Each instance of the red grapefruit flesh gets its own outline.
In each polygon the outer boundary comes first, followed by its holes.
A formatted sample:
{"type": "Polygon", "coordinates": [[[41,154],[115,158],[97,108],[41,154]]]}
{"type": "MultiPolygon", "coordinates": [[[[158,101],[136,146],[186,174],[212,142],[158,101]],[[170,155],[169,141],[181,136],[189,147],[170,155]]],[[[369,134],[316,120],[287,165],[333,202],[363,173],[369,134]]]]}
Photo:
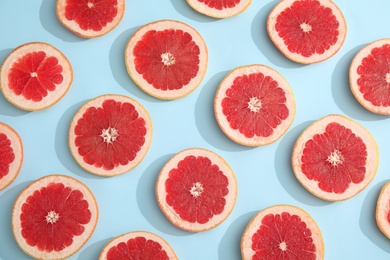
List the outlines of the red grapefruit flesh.
{"type": "Polygon", "coordinates": [[[385,236],[390,239],[390,181],[388,181],[382,188],[377,201],[376,210],[376,222],[378,226],[378,227],[385,236]]]}
{"type": "Polygon", "coordinates": [[[269,14],[267,22],[267,28],[268,34],[271,40],[280,51],[288,58],[296,62],[306,64],[314,63],[323,61],[331,57],[336,54],[343,44],[346,36],[347,26],[343,15],[339,8],[330,0],[281,0],[269,14]]]}
{"type": "Polygon", "coordinates": [[[217,122],[221,129],[229,138],[237,143],[248,146],[257,146],[270,144],[280,138],[288,129],[292,123],[295,115],[295,103],[293,93],[288,84],[280,74],[274,70],[264,65],[250,65],[237,68],[230,72],[222,81],[216,93],[214,104],[214,110],[217,122]]]}
{"type": "Polygon", "coordinates": [[[128,97],[119,95],[103,95],[89,101],[80,108],[73,118],[69,132],[69,144],[71,152],[77,163],[88,172],[98,175],[105,176],[115,176],[129,171],[135,167],[142,161],[148,150],[152,136],[152,126],[150,118],[144,107],[136,101],[128,97]]]}
{"type": "Polygon", "coordinates": [[[285,259],[293,259],[316,260],[324,259],[324,246],[322,236],[320,230],[315,222],[308,214],[300,208],[288,205],[277,205],[265,209],[259,212],[250,222],[243,233],[241,240],[241,252],[243,260],[262,259],[272,260],[285,259]]]}
{"type": "Polygon", "coordinates": [[[115,238],[105,245],[99,256],[99,260],[124,260],[128,259],[151,260],[155,259],[158,260],[177,260],[175,253],[168,243],[163,239],[155,234],[149,232],[141,231],[135,231],[119,236],[115,238]]]}
{"type": "Polygon", "coordinates": [[[68,29],[77,35],[84,38],[92,38],[101,36],[106,34],[115,28],[120,22],[123,16],[125,8],[125,0],[57,0],[56,9],[57,16],[60,22],[68,29]]]}
{"type": "Polygon", "coordinates": [[[163,100],[170,100],[184,97],[197,88],[203,79],[207,68],[208,56],[206,45],[203,39],[197,31],[188,25],[178,21],[166,20],[160,20],[143,26],[135,32],[128,42],[125,51],[125,61],[128,73],[135,83],[144,91],[150,95],[163,100]]]}
{"type": "Polygon", "coordinates": [[[6,57],[1,68],[0,75],[0,88],[5,98],[14,105],[22,109],[32,111],[44,109],[53,105],[61,99],[67,92],[73,80],[73,73],[71,65],[65,56],[56,48],[46,43],[38,42],[32,42],[20,46],[16,48],[6,57]]]}
{"type": "Polygon", "coordinates": [[[368,131],[352,120],[340,115],[328,115],[315,122],[304,131],[297,140],[293,149],[292,160],[292,167],[297,178],[302,185],[310,192],[316,196],[325,200],[332,201],[339,201],[349,199],[361,191],[371,182],[375,175],[378,164],[378,149],[375,141],[368,131]]]}
{"type": "Polygon", "coordinates": [[[365,46],[354,58],[351,64],[349,74],[351,91],[359,103],[368,110],[374,113],[388,115],[390,115],[390,90],[389,92],[390,84],[390,39],[381,39],[365,46]]]}
{"type": "Polygon", "coordinates": [[[49,175],[35,181],[26,187],[20,194],[16,200],[13,208],[12,217],[12,228],[16,242],[25,253],[37,259],[64,259],[72,255],[76,252],[85,244],[92,234],[95,228],[98,218],[98,210],[95,198],[90,190],[82,183],[72,177],[61,175],[49,175]]]}
{"type": "Polygon", "coordinates": [[[17,176],[19,172],[22,165],[23,157],[23,147],[21,139],[17,132],[9,126],[5,124],[0,122],[0,190],[4,189],[12,183],[17,176]]]}
{"type": "Polygon", "coordinates": [[[171,158],[162,169],[156,183],[156,194],[158,203],[162,211],[171,223],[177,227],[187,231],[196,232],[208,230],[222,223],[230,214],[233,209],[236,200],[237,192],[237,183],[233,171],[223,159],[213,152],[204,149],[196,148],[192,148],[180,152],[171,158]]]}
{"type": "Polygon", "coordinates": [[[248,8],[252,1],[253,0],[187,0],[187,2],[192,8],[198,12],[211,17],[218,18],[225,18],[237,15],[242,12],[248,8]]]}

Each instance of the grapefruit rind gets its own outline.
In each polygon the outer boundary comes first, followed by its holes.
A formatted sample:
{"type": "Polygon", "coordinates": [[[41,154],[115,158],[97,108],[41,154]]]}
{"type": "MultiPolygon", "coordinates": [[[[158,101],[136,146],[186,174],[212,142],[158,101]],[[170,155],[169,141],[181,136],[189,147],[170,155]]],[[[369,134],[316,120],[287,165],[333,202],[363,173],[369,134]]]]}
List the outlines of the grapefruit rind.
{"type": "Polygon", "coordinates": [[[9,166],[9,171],[7,175],[3,176],[3,178],[0,178],[0,191],[6,188],[7,187],[15,180],[19,173],[22,165],[24,153],[23,152],[23,146],[22,141],[19,135],[13,128],[8,125],[4,123],[0,122],[0,135],[1,133],[5,134],[10,141],[11,143],[10,145],[13,151],[15,157],[13,161],[9,166]]]}
{"type": "Polygon", "coordinates": [[[98,206],[95,198],[91,190],[83,183],[69,176],[58,174],[53,174],[51,175],[45,176],[29,184],[18,196],[15,201],[12,211],[12,230],[16,241],[20,248],[28,255],[37,259],[64,259],[69,257],[79,251],[89,239],[94,232],[98,219],[98,206]],[[82,235],[73,237],[72,245],[58,252],[55,251],[49,252],[40,251],[34,247],[27,244],[21,233],[21,223],[20,218],[22,205],[26,200],[34,191],[39,189],[48,185],[50,183],[62,183],[66,187],[70,187],[81,191],[86,201],[88,202],[91,213],[91,222],[84,226],[85,229],[82,235]]]}
{"type": "Polygon", "coordinates": [[[324,259],[324,244],[321,232],[318,226],[311,216],[306,212],[302,209],[295,206],[287,205],[275,205],[266,208],[257,213],[250,221],[247,226],[242,235],[240,244],[241,248],[241,254],[243,260],[251,260],[255,252],[252,248],[252,237],[257,231],[261,225],[262,220],[266,215],[271,214],[280,214],[284,212],[288,212],[292,215],[296,215],[300,217],[302,221],[306,223],[307,226],[310,230],[312,235],[313,243],[316,247],[316,259],[324,259]]]}
{"type": "Polygon", "coordinates": [[[147,240],[151,240],[157,242],[161,245],[163,250],[165,250],[168,256],[168,259],[172,260],[176,260],[178,259],[174,251],[171,247],[164,239],[157,235],[153,233],[145,231],[134,231],[119,236],[114,238],[107,243],[102,250],[99,256],[98,260],[106,260],[108,251],[114,246],[118,245],[118,244],[123,242],[125,243],[129,240],[133,238],[139,237],[143,237],[147,240]]]}
{"type": "Polygon", "coordinates": [[[126,45],[125,56],[125,63],[129,75],[136,85],[146,93],[156,98],[164,100],[172,100],[181,98],[193,92],[201,83],[206,73],[208,62],[208,52],[206,44],[199,32],[192,27],[182,22],[173,20],[161,20],[149,23],[139,28],[131,37],[126,45]],[[154,87],[144,79],[142,75],[138,73],[135,66],[133,50],[134,46],[140,41],[145,33],[151,30],[162,31],[168,29],[181,30],[190,34],[192,39],[200,49],[199,60],[199,70],[197,74],[188,84],[177,90],[161,90],[154,87]]]}
{"type": "Polygon", "coordinates": [[[191,232],[200,232],[209,230],[217,226],[227,219],[234,207],[237,195],[237,183],[235,175],[230,167],[222,157],[211,151],[201,148],[191,148],[182,151],[173,156],[163,167],[160,172],[156,182],[156,196],[158,204],[162,212],[173,225],[183,230],[191,232]],[[208,222],[203,224],[199,223],[191,223],[184,220],[175,211],[166,201],[167,193],[165,187],[166,180],[168,179],[171,169],[176,168],[179,162],[188,156],[205,157],[210,159],[212,163],[218,166],[220,171],[229,179],[228,189],[229,193],[225,196],[226,202],[224,210],[221,214],[213,216],[208,222]]]}
{"type": "Polygon", "coordinates": [[[7,100],[12,104],[17,107],[24,110],[31,111],[43,110],[57,103],[67,92],[70,87],[73,80],[73,71],[70,63],[66,56],[63,53],[53,46],[47,43],[41,42],[30,42],[19,46],[12,51],[5,59],[0,70],[0,88],[6,100],[7,100]],[[56,86],[56,90],[52,91],[48,91],[47,95],[41,101],[37,102],[25,99],[22,95],[16,95],[8,86],[8,73],[14,62],[15,62],[26,53],[34,52],[38,51],[43,51],[47,54],[45,55],[54,57],[58,59],[58,64],[62,66],[63,70],[62,73],[63,79],[62,83],[56,86]]]}
{"type": "Polygon", "coordinates": [[[289,50],[287,45],[284,42],[283,38],[281,38],[275,28],[277,18],[281,12],[290,7],[294,2],[299,0],[281,0],[271,11],[267,19],[267,32],[270,38],[273,43],[281,53],[289,59],[295,62],[303,64],[311,64],[321,62],[330,58],[336,54],[339,50],[343,44],[345,40],[347,31],[347,27],[345,19],[343,14],[337,5],[333,1],[329,0],[316,0],[322,5],[331,9],[336,18],[339,23],[339,33],[337,42],[322,54],[315,53],[309,57],[305,57],[299,54],[294,53],[289,50]]]}
{"type": "Polygon", "coordinates": [[[346,200],[356,195],[366,188],[369,183],[373,180],[377,170],[379,158],[378,148],[375,140],[369,132],[365,128],[354,121],[344,116],[335,114],[330,114],[316,121],[307,127],[298,138],[293,148],[292,157],[292,167],[295,175],[299,182],[311,193],[321,199],[334,202],[346,200]],[[316,134],[325,132],[327,125],[333,122],[335,122],[349,129],[357,136],[361,138],[366,146],[367,153],[366,164],[366,171],[364,180],[357,184],[351,182],[350,185],[344,193],[340,194],[325,192],[318,187],[318,182],[314,180],[310,180],[301,170],[302,164],[301,160],[306,142],[311,139],[316,134]]]}
{"type": "Polygon", "coordinates": [[[206,4],[205,3],[198,0],[186,0],[189,5],[195,10],[200,13],[210,17],[217,18],[227,18],[238,15],[239,14],[245,11],[250,5],[252,1],[253,0],[240,0],[238,4],[232,8],[225,8],[221,10],[219,10],[215,8],[210,7],[206,4]]]}
{"type": "Polygon", "coordinates": [[[246,146],[262,146],[270,144],[276,141],[284,135],[291,125],[294,119],[296,109],[294,95],[292,90],[288,83],[279,72],[273,69],[264,65],[253,64],[255,65],[250,65],[238,67],[231,71],[221,82],[216,92],[214,103],[214,111],[217,123],[224,134],[236,143],[246,146]],[[257,73],[259,72],[263,73],[265,77],[269,76],[274,80],[278,82],[278,86],[284,90],[286,99],[286,105],[289,111],[288,117],[279,125],[274,129],[273,134],[267,137],[257,136],[250,138],[245,137],[238,129],[236,130],[231,127],[229,122],[223,112],[222,101],[226,96],[226,90],[232,86],[233,82],[236,77],[253,73],[257,73]]]}
{"type": "Polygon", "coordinates": [[[376,212],[375,216],[377,225],[381,232],[389,239],[390,239],[390,224],[388,220],[388,216],[390,211],[390,181],[389,181],[385,183],[385,184],[382,188],[380,193],[378,197],[376,208],[376,212]]]}
{"type": "Polygon", "coordinates": [[[80,165],[79,166],[88,172],[96,175],[108,177],[116,176],[127,172],[133,169],[140,164],[146,155],[150,146],[152,138],[152,123],[149,115],[145,108],[141,104],[135,100],[129,97],[122,95],[109,94],[105,94],[97,97],[87,102],[82,106],[79,109],[74,116],[71,122],[69,130],[68,140],[71,153],[76,162],[80,165]],[[75,142],[76,136],[74,132],[74,129],[78,121],[83,115],[89,107],[101,107],[103,102],[108,99],[112,99],[118,102],[127,103],[131,103],[135,108],[138,113],[138,116],[144,119],[147,132],[145,136],[145,142],[141,149],[137,154],[133,161],[129,161],[129,163],[125,165],[120,165],[111,170],[107,170],[90,165],[84,162],[83,157],[79,155],[75,142]]]}

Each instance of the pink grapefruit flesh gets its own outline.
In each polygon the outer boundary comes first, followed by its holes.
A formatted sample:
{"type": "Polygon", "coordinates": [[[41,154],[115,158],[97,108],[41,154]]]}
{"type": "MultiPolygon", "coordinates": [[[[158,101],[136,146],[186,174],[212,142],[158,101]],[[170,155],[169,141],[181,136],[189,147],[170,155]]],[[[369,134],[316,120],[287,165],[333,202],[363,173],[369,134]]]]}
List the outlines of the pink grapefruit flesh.
{"type": "Polygon", "coordinates": [[[253,0],[187,0],[187,2],[192,8],[198,12],[211,17],[218,18],[225,18],[237,15],[244,11],[248,8],[252,1],[253,0]]]}
{"type": "Polygon", "coordinates": [[[389,239],[390,239],[390,181],[388,181],[382,188],[377,201],[376,210],[376,222],[378,227],[385,236],[389,239]]]}

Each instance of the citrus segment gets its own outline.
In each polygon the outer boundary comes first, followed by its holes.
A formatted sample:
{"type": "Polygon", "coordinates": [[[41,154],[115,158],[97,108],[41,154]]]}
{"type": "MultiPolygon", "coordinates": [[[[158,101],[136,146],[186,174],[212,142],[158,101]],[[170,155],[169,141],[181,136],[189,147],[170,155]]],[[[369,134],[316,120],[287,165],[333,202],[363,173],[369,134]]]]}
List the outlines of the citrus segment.
{"type": "Polygon", "coordinates": [[[143,90],[150,95],[158,98],[168,100],[180,98],[190,93],[201,83],[207,68],[207,61],[208,57],[206,45],[204,41],[197,31],[188,25],[181,22],[168,20],[163,20],[150,23],[137,30],[127,43],[125,54],[125,60],[128,72],[133,81],[143,90]]]}
{"type": "Polygon", "coordinates": [[[237,15],[242,12],[246,10],[249,6],[253,0],[187,0],[187,2],[192,8],[198,12],[211,17],[218,18],[225,18],[237,15]]]}
{"type": "Polygon", "coordinates": [[[376,222],[378,226],[378,227],[385,236],[390,239],[390,181],[388,181],[382,188],[380,193],[378,197],[376,208],[376,222]]]}
{"type": "Polygon", "coordinates": [[[237,186],[234,174],[230,168],[224,160],[213,152],[207,150],[196,148],[182,151],[171,158],[162,169],[157,180],[156,187],[157,200],[161,209],[168,219],[176,226],[187,231],[196,232],[210,229],[220,224],[228,217],[234,206],[237,194],[237,186]]]}
{"type": "Polygon", "coordinates": [[[378,153],[376,143],[367,130],[351,120],[343,116],[337,115],[328,115],[309,126],[301,135],[297,140],[294,147],[292,157],[292,167],[297,178],[305,188],[315,195],[325,200],[334,201],[345,200],[355,195],[365,188],[371,181],[375,175],[378,163],[378,153]]]}

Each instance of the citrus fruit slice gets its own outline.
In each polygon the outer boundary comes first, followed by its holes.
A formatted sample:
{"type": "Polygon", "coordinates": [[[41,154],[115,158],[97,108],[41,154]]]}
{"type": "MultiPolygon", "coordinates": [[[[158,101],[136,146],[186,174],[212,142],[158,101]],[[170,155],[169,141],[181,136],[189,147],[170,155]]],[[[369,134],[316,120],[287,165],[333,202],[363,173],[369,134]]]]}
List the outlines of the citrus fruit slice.
{"type": "Polygon", "coordinates": [[[335,55],[341,47],[345,40],[347,28],[345,20],[343,15],[339,8],[330,0],[281,0],[273,9],[269,14],[267,21],[267,31],[271,40],[280,51],[288,58],[298,63],[309,64],[323,61],[335,55]]]}
{"type": "Polygon", "coordinates": [[[243,260],[262,259],[272,260],[283,259],[294,259],[317,260],[324,259],[324,246],[321,231],[315,222],[308,213],[297,207],[288,205],[275,205],[262,210],[254,216],[247,226],[241,238],[241,252],[243,260]]]}
{"type": "Polygon", "coordinates": [[[198,12],[211,17],[218,18],[225,18],[237,15],[242,12],[248,8],[252,1],[253,0],[187,0],[187,2],[192,8],[198,12]]]}
{"type": "Polygon", "coordinates": [[[108,242],[100,253],[99,260],[108,260],[129,259],[152,260],[150,259],[167,260],[176,260],[177,258],[174,251],[166,241],[160,237],[155,234],[149,232],[141,231],[135,231],[119,236],[108,242]]]}
{"type": "Polygon", "coordinates": [[[120,22],[123,16],[125,8],[125,0],[57,0],[56,7],[56,13],[59,20],[65,27],[77,35],[84,38],[92,38],[101,36],[106,34],[115,28],[120,22]]]}
{"type": "Polygon", "coordinates": [[[390,239],[390,181],[388,181],[382,188],[377,201],[376,210],[376,222],[378,226],[381,231],[386,237],[390,239]]]}
{"type": "Polygon", "coordinates": [[[12,214],[12,229],[16,242],[25,253],[37,259],[64,259],[76,253],[87,241],[94,231],[98,218],[98,210],[96,201],[92,193],[85,184],[71,177],[63,175],[48,175],[33,182],[24,189],[17,198],[14,204],[12,214]]]}
{"type": "Polygon", "coordinates": [[[237,193],[237,183],[233,172],[227,163],[219,156],[213,152],[199,148],[191,148],[180,152],[172,157],[163,167],[158,177],[156,184],[156,195],[158,204],[164,214],[172,224],[181,229],[193,232],[205,231],[215,227],[223,222],[230,214],[235,204],[237,193]]]}
{"type": "Polygon", "coordinates": [[[248,146],[257,146],[270,144],[278,139],[286,132],[293,121],[295,114],[295,103],[293,93],[285,79],[276,71],[264,65],[250,65],[237,68],[230,72],[221,82],[215,96],[214,105],[214,110],[216,119],[221,129],[229,138],[237,143],[248,146]]]}
{"type": "Polygon", "coordinates": [[[368,110],[374,113],[381,114],[390,115],[390,93],[389,89],[390,85],[390,39],[382,39],[371,43],[360,50],[353,60],[350,66],[349,76],[350,80],[350,87],[353,94],[359,103],[368,110]]]}
{"type": "Polygon", "coordinates": [[[368,131],[358,124],[350,119],[340,115],[328,115],[315,122],[303,131],[297,140],[294,146],[292,156],[292,168],[299,182],[310,192],[316,196],[325,200],[332,201],[338,201],[348,199],[352,197],[364,189],[372,180],[375,176],[378,164],[378,149],[375,141],[368,131]]]}
{"type": "Polygon", "coordinates": [[[94,174],[104,176],[115,176],[126,172],[137,166],[143,159],[147,152],[151,142],[152,134],[152,126],[150,118],[144,107],[136,101],[128,97],[119,95],[102,95],[87,102],[77,111],[71,123],[69,133],[69,144],[72,155],[78,164],[87,171],[94,174]]]}
{"type": "Polygon", "coordinates": [[[128,73],[135,83],[144,91],[150,95],[163,100],[170,100],[180,98],[192,92],[202,81],[207,68],[208,54],[206,45],[202,37],[195,29],[184,23],[178,21],[168,20],[161,20],[144,25],[138,29],[128,41],[125,52],[125,61],[128,73]]]}
{"type": "Polygon", "coordinates": [[[73,80],[73,73],[71,65],[63,53],[51,45],[43,42],[30,42],[16,48],[7,56],[2,65],[0,73],[0,88],[5,98],[14,105],[22,109],[32,111],[44,109],[53,105],[61,99],[67,92],[73,80]]]}
{"type": "Polygon", "coordinates": [[[21,168],[23,159],[23,147],[21,139],[18,133],[12,128],[6,124],[0,122],[0,190],[4,189],[12,183],[17,176],[21,168]]]}

